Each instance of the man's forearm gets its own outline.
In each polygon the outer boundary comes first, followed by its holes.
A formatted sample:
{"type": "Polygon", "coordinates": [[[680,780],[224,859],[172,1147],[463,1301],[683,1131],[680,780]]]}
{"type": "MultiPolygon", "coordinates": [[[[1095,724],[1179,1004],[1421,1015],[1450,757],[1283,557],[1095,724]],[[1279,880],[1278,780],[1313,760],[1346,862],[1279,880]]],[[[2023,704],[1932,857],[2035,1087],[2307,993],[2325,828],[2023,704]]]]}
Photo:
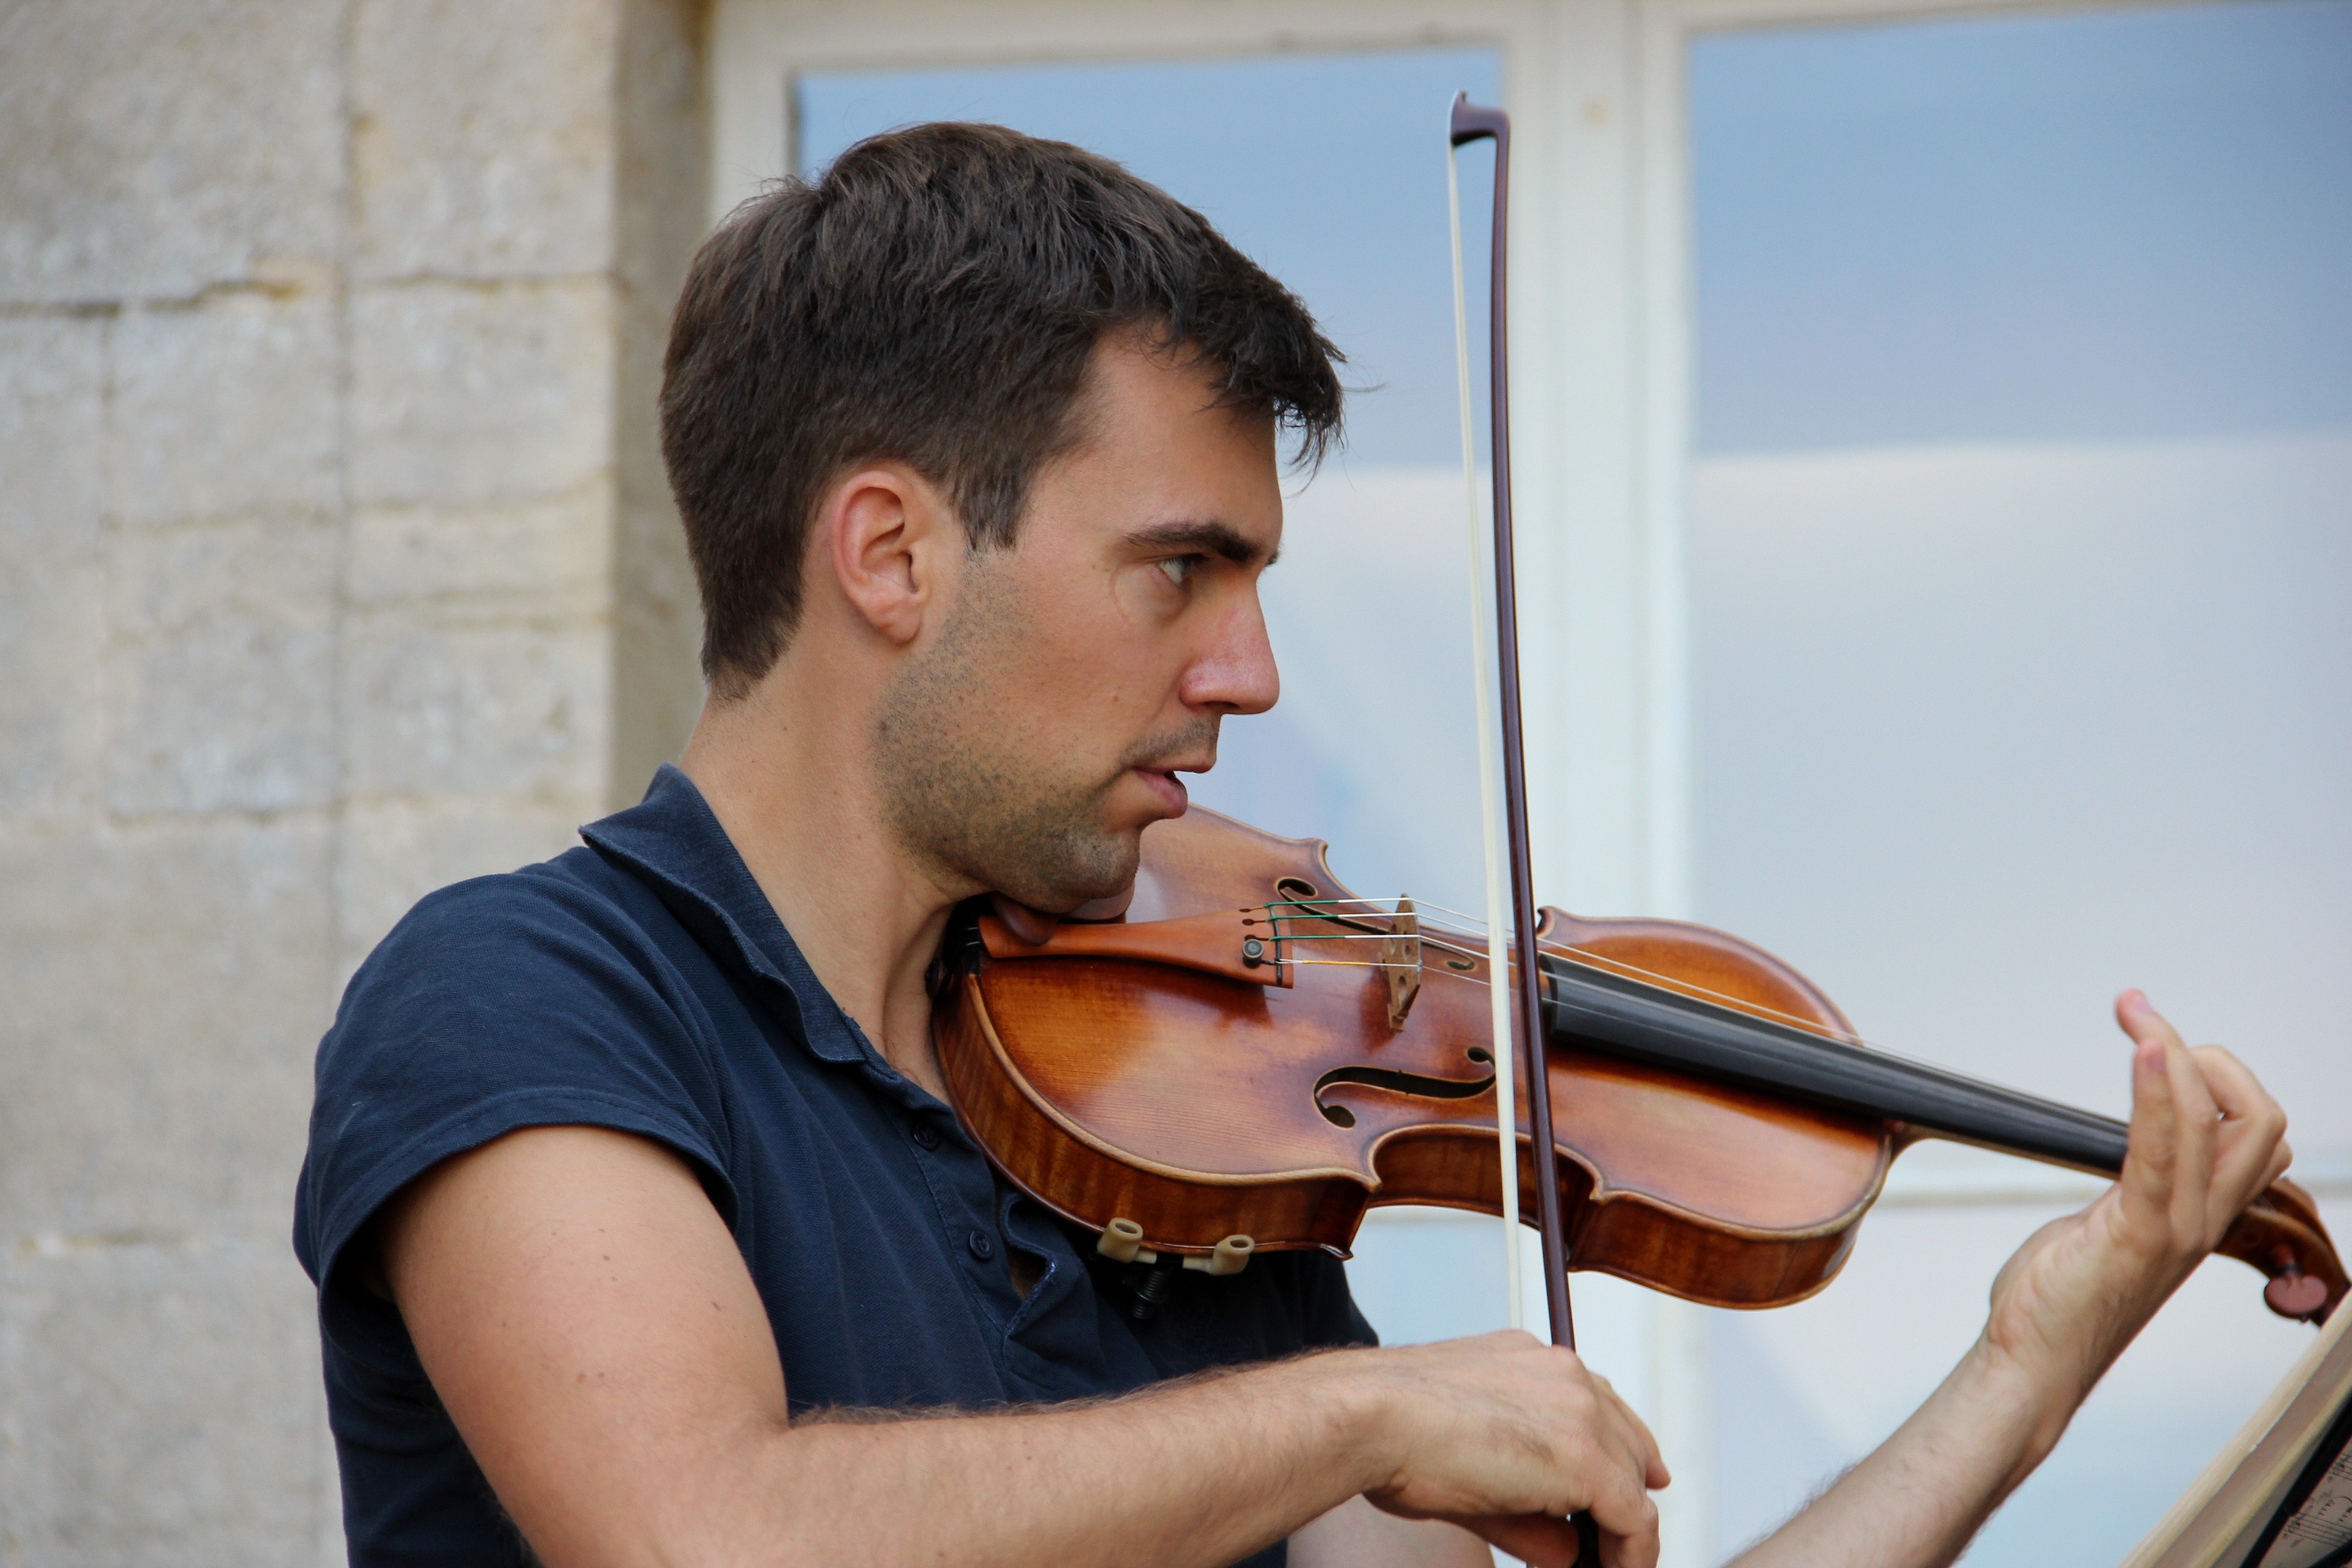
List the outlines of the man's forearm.
{"type": "Polygon", "coordinates": [[[731,1237],[686,1166],[660,1147],[601,1129],[550,1128],[512,1134],[437,1168],[394,1212],[383,1245],[387,1278],[431,1382],[477,1464],[533,1548],[553,1568],[633,1568],[650,1563],[1064,1563],[1219,1564],[1249,1554],[1359,1494],[1403,1517],[1458,1520],[1527,1560],[1566,1561],[1564,1516],[1587,1508],[1636,1568],[1655,1559],[1655,1512],[1645,1491],[1668,1479],[1645,1427],[1573,1353],[1509,1331],[1430,1345],[1326,1352],[1091,1405],[929,1419],[790,1421],[788,1389],[766,1314],[731,1237]]]}
{"type": "Polygon", "coordinates": [[[1930,1398],[1887,1440],[1802,1511],[1737,1560],[1734,1568],[1938,1568],[1954,1561],[1997,1506],[2048,1453],[2064,1422],[2047,1394],[1979,1343],[1959,1363],[1930,1398]]]}
{"type": "Polygon", "coordinates": [[[719,1470],[718,1492],[662,1510],[653,1556],[734,1561],[746,1542],[772,1543],[753,1560],[780,1563],[902,1563],[950,1557],[959,1564],[1109,1563],[1215,1568],[1267,1545],[1381,1480],[1367,1405],[1338,1356],[1321,1356],[1160,1388],[1122,1400],[1019,1413],[919,1419],[819,1419],[763,1435],[719,1470]]]}

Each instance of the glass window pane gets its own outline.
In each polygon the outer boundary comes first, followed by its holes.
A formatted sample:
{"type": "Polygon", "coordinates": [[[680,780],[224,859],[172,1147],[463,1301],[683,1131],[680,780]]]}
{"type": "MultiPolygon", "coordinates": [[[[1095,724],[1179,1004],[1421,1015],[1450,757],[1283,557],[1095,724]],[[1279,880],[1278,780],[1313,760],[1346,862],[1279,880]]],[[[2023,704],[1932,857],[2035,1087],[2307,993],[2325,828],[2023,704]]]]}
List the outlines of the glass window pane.
{"type": "MultiPolygon", "coordinates": [[[[1698,915],[1773,947],[1820,981],[1874,1039],[2111,1114],[2126,1108],[2126,1055],[2105,1011],[2116,990],[2141,984],[2194,1037],[2230,1043],[2288,1106],[2303,1171],[2334,1193],[2352,1176],[2352,1079],[2335,981],[2352,945],[2352,5],[2329,1],[2105,11],[1708,37],[1693,48],[1699,430],[1692,537],[1698,915]]],[[[1804,1307],[1717,1321],[1718,1545],[1737,1546],[1898,1422],[1967,1343],[2000,1258],[2053,1209],[1884,1210],[1869,1220],[1847,1277],[1804,1307]]],[[[2051,1464],[2011,1504],[1972,1556],[2006,1564],[2112,1563],[2152,1523],[2309,1338],[2263,1311],[2250,1270],[2214,1262],[2115,1372],[2051,1464]]]]}

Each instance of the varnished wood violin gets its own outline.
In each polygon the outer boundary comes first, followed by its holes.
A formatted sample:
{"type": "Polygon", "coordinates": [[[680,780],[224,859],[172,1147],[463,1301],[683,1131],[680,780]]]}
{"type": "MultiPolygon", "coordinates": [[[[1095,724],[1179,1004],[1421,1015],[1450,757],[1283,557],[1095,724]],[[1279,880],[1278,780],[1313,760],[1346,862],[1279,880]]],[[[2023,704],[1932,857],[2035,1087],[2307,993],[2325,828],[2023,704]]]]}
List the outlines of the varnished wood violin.
{"type": "MultiPolygon", "coordinates": [[[[1110,1256],[1228,1272],[1256,1250],[1319,1247],[1345,1256],[1368,1208],[1401,1203],[1501,1212],[1487,951],[1482,939],[1353,895],[1332,877],[1319,841],[1282,838],[1202,809],[1147,829],[1132,904],[1116,921],[1055,922],[1003,903],[961,919],[943,967],[936,1041],[961,1115],[1010,1180],[1055,1212],[1099,1232],[1110,1256]]],[[[1802,1300],[1835,1278],[1897,1154],[1924,1137],[1954,1139],[2113,1177],[2126,1152],[2124,1123],[1863,1046],[1832,1001],[1790,966],[1739,939],[1697,925],[1654,920],[1588,921],[1547,908],[1536,927],[1549,1058],[1539,1078],[1521,1044],[1521,1083],[1547,1082],[1568,1256],[1575,1268],[1603,1271],[1706,1304],[1759,1309],[1802,1300]]],[[[2284,1316],[2320,1321],[2347,1293],[2347,1276],[2308,1194],[2281,1180],[2243,1214],[2219,1247],[2269,1275],[2264,1300],[2284,1316]]],[[[1516,1115],[1522,1188],[1536,1187],[1531,1104],[1516,1115]]]]}

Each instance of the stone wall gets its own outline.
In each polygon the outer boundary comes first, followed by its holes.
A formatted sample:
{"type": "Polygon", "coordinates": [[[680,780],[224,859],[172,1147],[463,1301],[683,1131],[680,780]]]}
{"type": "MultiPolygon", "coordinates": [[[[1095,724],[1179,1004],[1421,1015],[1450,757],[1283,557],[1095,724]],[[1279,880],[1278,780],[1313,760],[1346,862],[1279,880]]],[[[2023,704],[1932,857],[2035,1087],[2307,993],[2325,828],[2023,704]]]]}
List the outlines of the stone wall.
{"type": "Polygon", "coordinates": [[[409,902],[441,882],[544,857],[642,784],[692,720],[695,612],[653,440],[652,405],[667,309],[704,213],[701,14],[680,0],[0,0],[0,1563],[303,1563],[341,1558],[333,1468],[325,1442],[310,1295],[287,1245],[316,1040],[351,968],[409,902]]]}

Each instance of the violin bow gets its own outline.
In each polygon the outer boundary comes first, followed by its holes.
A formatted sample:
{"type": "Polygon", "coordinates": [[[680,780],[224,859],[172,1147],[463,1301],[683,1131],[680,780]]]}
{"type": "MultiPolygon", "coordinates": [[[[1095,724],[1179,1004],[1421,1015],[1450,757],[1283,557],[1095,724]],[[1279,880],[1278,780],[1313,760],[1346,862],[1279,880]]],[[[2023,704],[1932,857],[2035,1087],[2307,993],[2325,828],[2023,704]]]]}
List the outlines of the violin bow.
{"type": "MultiPolygon", "coordinates": [[[[1496,678],[1489,690],[1483,626],[1474,622],[1484,826],[1486,843],[1490,993],[1493,998],[1507,1279],[1513,1327],[1520,1319],[1517,1172],[1511,1075],[1512,1012],[1529,1068],[1528,1106],[1541,1257],[1551,1342],[1572,1351],[1576,1344],[1568,1279],[1568,1256],[1549,1086],[1549,1066],[1527,801],[1510,479],[1507,353],[1507,213],[1510,120],[1502,109],[1475,105],[1458,93],[1450,110],[1448,165],[1465,465],[1475,543],[1475,474],[1458,187],[1458,150],[1482,138],[1494,143],[1489,302],[1492,555],[1496,678]],[[1496,858],[1499,836],[1508,860],[1511,952],[1506,961],[1496,858]],[[1501,747],[1501,834],[1497,834],[1491,724],[1498,712],[1501,747]],[[1515,968],[1508,988],[1500,978],[1515,968]]],[[[1570,1520],[1578,1533],[1580,1563],[1599,1563],[1598,1529],[1588,1511],[1570,1520]]]]}
{"type": "MultiPolygon", "coordinates": [[[[1553,1342],[1573,1349],[1575,1341],[1567,1279],[1567,1255],[1551,1113],[1526,786],[1511,499],[1507,360],[1507,201],[1510,121],[1501,109],[1474,105],[1464,93],[1454,101],[1450,117],[1450,161],[1468,142],[1486,138],[1495,143],[1489,312],[1492,530],[1496,691],[1486,691],[1484,649],[1477,662],[1482,730],[1490,711],[1499,710],[1501,752],[1501,816],[1508,868],[1516,1035],[1524,1045],[1531,1079],[1528,1098],[1548,1309],[1553,1342]]],[[[1505,1172],[1506,1202],[1510,1207],[1517,1173],[1515,1152],[1505,1172]]],[[[1505,1106],[1502,1137],[1511,1142],[1516,1109],[1505,1106]]],[[[1491,844],[1495,790],[1485,791],[1491,844]]],[[[1489,921],[1490,957],[1501,944],[1496,926],[1489,921]]],[[[1460,274],[1458,202],[1455,219],[1457,280],[1460,274]]],[[[1498,1023],[1504,987],[1496,985],[1498,1023]]],[[[1457,289],[1457,325],[1464,318],[1457,289]]],[[[1490,874],[1490,911],[1495,902],[1490,874]]]]}
{"type": "MultiPolygon", "coordinates": [[[[1496,976],[1509,973],[1507,893],[1511,873],[1505,853],[1496,771],[1493,683],[1488,666],[1486,616],[1476,568],[1480,556],[1479,510],[1457,151],[1465,140],[1459,121],[1467,103],[1465,93],[1453,106],[1447,175],[1465,512],[1472,571],[1467,574],[1480,794],[1488,973],[1496,976]]],[[[1513,994],[1508,986],[1497,983],[1487,986],[1496,1089],[1501,1212],[1508,1326],[1524,1327],[1518,1172],[1516,1129],[1513,994]]]]}

